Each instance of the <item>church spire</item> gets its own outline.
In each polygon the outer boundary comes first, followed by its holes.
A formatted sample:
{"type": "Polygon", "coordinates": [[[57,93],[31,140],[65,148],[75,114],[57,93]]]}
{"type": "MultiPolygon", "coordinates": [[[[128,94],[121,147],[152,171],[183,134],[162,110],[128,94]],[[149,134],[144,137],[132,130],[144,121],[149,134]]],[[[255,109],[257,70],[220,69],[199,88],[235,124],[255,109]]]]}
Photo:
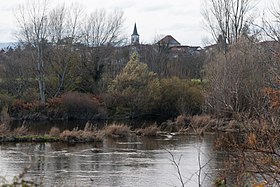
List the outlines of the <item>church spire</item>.
{"type": "Polygon", "coordinates": [[[139,44],[139,35],[137,31],[136,22],[134,25],[133,35],[132,33],[131,38],[131,43],[132,45],[136,45],[139,44]]]}
{"type": "Polygon", "coordinates": [[[138,32],[137,31],[136,23],[135,22],[134,27],[133,34],[131,35],[135,35],[139,36],[138,32]]]}

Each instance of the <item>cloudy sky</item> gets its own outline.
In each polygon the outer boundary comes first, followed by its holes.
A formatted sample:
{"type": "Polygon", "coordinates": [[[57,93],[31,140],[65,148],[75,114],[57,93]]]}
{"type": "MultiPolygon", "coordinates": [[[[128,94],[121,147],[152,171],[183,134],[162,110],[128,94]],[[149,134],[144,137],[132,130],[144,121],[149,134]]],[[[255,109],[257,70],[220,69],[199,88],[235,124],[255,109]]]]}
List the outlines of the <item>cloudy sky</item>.
{"type": "MultiPolygon", "coordinates": [[[[112,11],[116,9],[120,9],[124,11],[125,22],[124,27],[124,33],[128,38],[132,33],[134,24],[136,21],[141,43],[151,43],[156,39],[162,36],[170,34],[181,43],[187,45],[198,45],[203,46],[209,42],[211,42],[211,37],[203,24],[203,18],[201,15],[201,0],[79,0],[81,1],[73,0],[49,0],[53,6],[55,5],[65,3],[66,5],[75,2],[77,2],[83,6],[86,12],[92,12],[97,9],[103,8],[108,11],[112,11]]],[[[28,0],[1,0],[0,9],[0,42],[12,42],[16,40],[13,33],[16,31],[16,22],[14,16],[14,11],[20,3],[23,3],[28,0]]],[[[259,1],[258,5],[258,9],[256,9],[256,15],[260,15],[263,9],[267,9],[273,0],[253,0],[255,1],[259,1]]]]}

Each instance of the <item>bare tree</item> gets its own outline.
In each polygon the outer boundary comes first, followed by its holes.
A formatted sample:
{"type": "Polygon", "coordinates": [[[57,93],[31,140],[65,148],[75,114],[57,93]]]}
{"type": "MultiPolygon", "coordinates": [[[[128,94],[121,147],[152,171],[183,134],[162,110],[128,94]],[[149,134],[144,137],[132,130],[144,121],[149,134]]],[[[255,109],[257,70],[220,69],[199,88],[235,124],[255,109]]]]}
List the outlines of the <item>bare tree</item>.
{"type": "Polygon", "coordinates": [[[81,40],[85,47],[82,52],[81,69],[79,70],[83,72],[83,82],[81,86],[83,90],[87,88],[87,91],[96,91],[95,88],[97,81],[101,80],[101,76],[107,64],[109,64],[114,51],[113,47],[118,45],[122,43],[121,33],[123,25],[123,12],[116,11],[110,14],[109,14],[104,10],[96,10],[86,19],[85,23],[82,27],[82,36],[81,40]]]}
{"type": "Polygon", "coordinates": [[[252,0],[206,0],[205,3],[203,13],[202,13],[207,24],[210,29],[212,35],[216,41],[222,42],[223,45],[230,44],[237,42],[238,38],[242,34],[243,30],[251,21],[250,15],[249,14],[252,7],[252,3],[251,5],[252,0]]]}
{"type": "Polygon", "coordinates": [[[113,13],[109,14],[104,10],[96,10],[89,16],[84,26],[83,27],[83,39],[85,44],[96,47],[111,44],[109,45],[114,45],[118,44],[121,40],[120,36],[123,24],[123,12],[119,11],[114,11],[113,13]]]}
{"type": "Polygon", "coordinates": [[[48,26],[49,36],[52,42],[53,43],[57,43],[61,41],[64,37],[66,37],[65,33],[66,25],[66,16],[68,12],[67,11],[66,7],[63,4],[63,6],[56,8],[51,11],[50,10],[49,19],[49,24],[48,26]]]}
{"type": "Polygon", "coordinates": [[[45,63],[43,57],[44,46],[46,43],[47,36],[48,18],[47,19],[48,13],[48,0],[31,0],[33,1],[28,1],[28,3],[24,5],[21,5],[16,13],[16,18],[18,23],[19,29],[19,33],[18,37],[21,42],[34,48],[32,56],[32,60],[36,63],[36,79],[38,83],[40,94],[40,98],[41,104],[45,104],[46,99],[45,92],[45,63]]]}
{"type": "Polygon", "coordinates": [[[277,3],[272,5],[272,6],[269,11],[269,15],[264,15],[263,20],[263,25],[261,28],[264,32],[266,36],[274,41],[280,42],[280,6],[280,2],[277,3]],[[270,20],[269,18],[270,16],[270,20]]]}
{"type": "Polygon", "coordinates": [[[205,95],[207,107],[209,110],[220,116],[237,117],[241,113],[246,113],[252,115],[259,115],[263,105],[262,100],[262,94],[261,90],[265,87],[268,73],[267,64],[263,63],[265,59],[264,53],[258,44],[246,39],[244,39],[233,45],[232,45],[226,56],[220,53],[210,54],[211,58],[205,67],[205,77],[208,81],[207,91],[205,95]]]}
{"type": "Polygon", "coordinates": [[[74,69],[74,67],[79,59],[77,53],[73,49],[77,47],[76,44],[80,37],[80,22],[83,12],[79,5],[73,6],[73,5],[69,8],[65,7],[63,4],[62,6],[54,9],[50,12],[49,17],[49,25],[48,29],[49,33],[49,38],[52,42],[52,47],[49,46],[47,52],[47,58],[49,63],[48,70],[49,80],[53,80],[51,84],[48,85],[50,95],[56,96],[60,94],[62,90],[66,87],[66,84],[71,85],[73,84],[73,81],[66,83],[67,78],[71,77],[69,72],[74,69]]]}

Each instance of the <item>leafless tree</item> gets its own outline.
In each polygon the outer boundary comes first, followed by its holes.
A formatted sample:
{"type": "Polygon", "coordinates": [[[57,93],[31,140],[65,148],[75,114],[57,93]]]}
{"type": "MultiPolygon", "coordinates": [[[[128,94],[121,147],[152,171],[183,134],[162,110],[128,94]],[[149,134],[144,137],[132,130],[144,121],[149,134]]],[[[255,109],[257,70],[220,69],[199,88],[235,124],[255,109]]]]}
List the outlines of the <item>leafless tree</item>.
{"type": "Polygon", "coordinates": [[[207,25],[209,28],[214,39],[222,43],[223,47],[227,44],[231,44],[238,41],[238,39],[244,30],[250,23],[252,21],[252,17],[250,17],[250,11],[253,7],[252,0],[206,0],[204,6],[203,15],[207,25]]]}
{"type": "Polygon", "coordinates": [[[207,108],[209,109],[219,116],[236,117],[241,113],[246,113],[252,115],[259,115],[263,105],[262,100],[262,89],[265,87],[268,73],[267,64],[262,62],[266,60],[263,52],[259,45],[247,39],[243,38],[243,40],[239,40],[237,44],[232,45],[226,56],[222,53],[211,54],[211,58],[205,67],[205,77],[208,81],[206,96],[206,100],[207,108]]]}
{"type": "Polygon", "coordinates": [[[123,12],[119,11],[114,11],[113,13],[109,14],[103,9],[99,10],[97,10],[92,13],[87,19],[83,27],[83,40],[86,45],[95,47],[107,45],[114,45],[118,44],[121,40],[120,39],[123,23],[123,12]]]}
{"type": "Polygon", "coordinates": [[[36,79],[38,83],[40,94],[40,100],[41,104],[45,104],[46,99],[45,92],[45,62],[43,58],[44,46],[46,43],[47,36],[48,20],[48,0],[31,0],[33,1],[28,1],[28,3],[19,7],[16,13],[16,17],[19,28],[19,33],[18,37],[20,41],[22,41],[25,45],[29,45],[34,48],[32,56],[32,60],[36,63],[36,79]]]}
{"type": "Polygon", "coordinates": [[[123,38],[121,37],[123,24],[123,12],[115,11],[109,14],[104,10],[95,10],[86,20],[82,27],[82,36],[81,40],[84,45],[82,52],[82,57],[81,64],[80,68],[83,73],[83,81],[81,89],[91,91],[95,90],[96,84],[100,79],[101,81],[101,76],[104,71],[106,66],[111,62],[114,50],[113,46],[118,46],[122,41],[123,38]]]}
{"type": "Polygon", "coordinates": [[[79,5],[67,7],[63,6],[54,9],[50,12],[49,17],[49,25],[48,29],[49,33],[49,40],[51,40],[52,46],[48,46],[46,57],[48,61],[48,71],[49,79],[53,80],[56,79],[56,81],[48,81],[53,83],[48,85],[50,95],[55,96],[59,95],[62,89],[67,88],[66,84],[73,84],[73,79],[69,79],[72,81],[66,83],[67,78],[71,77],[70,72],[74,75],[73,69],[79,59],[77,53],[74,49],[78,48],[80,46],[76,46],[76,41],[78,41],[80,37],[80,21],[83,15],[83,12],[79,5]]]}
{"type": "Polygon", "coordinates": [[[63,4],[63,6],[56,8],[50,11],[49,16],[49,24],[48,26],[49,36],[52,42],[53,43],[57,43],[63,39],[65,37],[66,37],[65,33],[67,17],[66,19],[67,12],[68,13],[66,8],[63,4]]]}
{"type": "Polygon", "coordinates": [[[279,3],[274,3],[270,9],[269,8],[269,12],[266,12],[263,16],[263,26],[259,26],[264,32],[266,37],[267,37],[271,40],[275,41],[280,42],[280,33],[279,35],[280,27],[280,3],[278,2],[279,3]]]}

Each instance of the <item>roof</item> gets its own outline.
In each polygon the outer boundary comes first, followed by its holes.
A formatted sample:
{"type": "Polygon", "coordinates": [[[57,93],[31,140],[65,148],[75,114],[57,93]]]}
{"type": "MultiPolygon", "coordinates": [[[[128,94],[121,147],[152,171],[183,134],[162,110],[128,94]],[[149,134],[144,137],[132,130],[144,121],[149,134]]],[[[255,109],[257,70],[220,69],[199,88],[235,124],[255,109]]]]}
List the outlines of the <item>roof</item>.
{"type": "Polygon", "coordinates": [[[133,32],[132,36],[135,35],[139,36],[138,32],[137,31],[136,23],[135,23],[133,32]]]}
{"type": "Polygon", "coordinates": [[[161,45],[167,45],[165,44],[169,45],[173,45],[171,46],[178,45],[176,46],[181,45],[175,38],[170,35],[168,35],[166,36],[159,41],[158,43],[161,45]]]}

